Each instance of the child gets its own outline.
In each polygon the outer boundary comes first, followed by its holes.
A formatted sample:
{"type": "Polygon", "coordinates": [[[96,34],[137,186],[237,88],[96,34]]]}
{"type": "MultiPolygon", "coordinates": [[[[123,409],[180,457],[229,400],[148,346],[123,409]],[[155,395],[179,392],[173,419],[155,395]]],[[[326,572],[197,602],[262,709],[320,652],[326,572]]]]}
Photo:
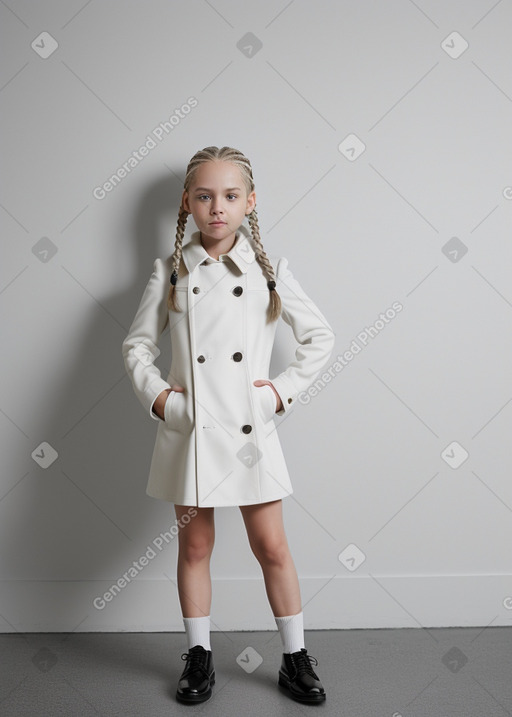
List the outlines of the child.
{"type": "Polygon", "coordinates": [[[174,252],[167,259],[156,258],[152,274],[122,348],[125,365],[139,399],[152,418],[159,422],[146,493],[174,504],[179,527],[177,576],[179,597],[188,644],[185,667],[179,681],[176,696],[179,702],[198,703],[210,698],[215,677],[210,640],[210,611],[211,597],[210,558],[214,543],[214,507],[239,506],[251,548],[261,566],[268,598],[284,646],[278,683],[290,698],[306,703],[325,701],[325,691],[311,664],[318,664],[305,648],[299,583],[283,527],[282,498],[293,492],[273,418],[287,414],[327,361],[333,349],[334,334],[327,321],[290,272],[285,257],[268,257],[262,246],[255,206],[256,198],[250,161],[234,148],[210,146],[194,154],[187,168],[178,220],[174,252]],[[270,381],[268,374],[278,316],[291,326],[297,342],[296,360],[270,381]],[[157,342],[169,323],[172,357],[167,381],[153,363],[159,353],[157,342]],[[184,226],[190,213],[198,229],[183,247],[184,226]],[[247,216],[250,232],[242,223],[247,216]]]}

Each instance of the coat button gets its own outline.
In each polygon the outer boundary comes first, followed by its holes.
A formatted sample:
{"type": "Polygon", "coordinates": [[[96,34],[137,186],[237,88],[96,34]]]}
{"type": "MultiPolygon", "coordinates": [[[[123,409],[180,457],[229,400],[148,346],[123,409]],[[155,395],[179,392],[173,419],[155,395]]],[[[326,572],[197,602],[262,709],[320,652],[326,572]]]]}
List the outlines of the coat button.
{"type": "Polygon", "coordinates": [[[235,362],[237,362],[241,361],[243,357],[241,352],[235,352],[232,357],[235,362]]]}
{"type": "Polygon", "coordinates": [[[292,403],[292,398],[288,398],[287,400],[288,404],[292,403]]]}
{"type": "Polygon", "coordinates": [[[248,424],[244,424],[241,429],[244,434],[249,434],[252,430],[252,426],[248,424]]]}
{"type": "Polygon", "coordinates": [[[192,290],[194,294],[198,294],[200,292],[200,288],[198,286],[194,286],[192,290]]]}
{"type": "Polygon", "coordinates": [[[239,296],[243,293],[243,289],[241,286],[237,286],[233,288],[232,292],[235,296],[239,296]]]}
{"type": "Polygon", "coordinates": [[[201,363],[205,362],[205,357],[203,355],[199,355],[197,358],[197,361],[201,363]]]}

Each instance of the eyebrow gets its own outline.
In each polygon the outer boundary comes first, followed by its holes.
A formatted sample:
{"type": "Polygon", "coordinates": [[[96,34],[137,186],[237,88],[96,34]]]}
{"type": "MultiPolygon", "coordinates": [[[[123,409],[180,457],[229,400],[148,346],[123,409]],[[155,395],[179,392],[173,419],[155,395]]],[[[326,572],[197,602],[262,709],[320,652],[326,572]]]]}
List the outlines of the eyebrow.
{"type": "MultiPolygon", "coordinates": [[[[195,191],[212,191],[211,189],[204,187],[198,187],[193,190],[195,191]]],[[[227,191],[231,191],[236,190],[241,191],[240,187],[234,187],[224,190],[227,191]]]]}

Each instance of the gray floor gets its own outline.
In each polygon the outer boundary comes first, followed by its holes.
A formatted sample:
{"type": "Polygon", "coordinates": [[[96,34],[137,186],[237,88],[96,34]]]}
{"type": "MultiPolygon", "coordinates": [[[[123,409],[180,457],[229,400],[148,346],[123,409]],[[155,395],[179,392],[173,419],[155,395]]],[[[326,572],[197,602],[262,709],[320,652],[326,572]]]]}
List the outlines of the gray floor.
{"type": "Polygon", "coordinates": [[[73,717],[122,716],[153,717],[197,713],[211,717],[316,714],[356,717],[502,717],[512,714],[512,628],[481,628],[306,631],[306,644],[309,653],[319,660],[317,671],[327,693],[327,701],[321,705],[307,706],[293,702],[278,690],[276,679],[281,656],[281,643],[277,632],[212,633],[211,639],[217,678],[212,699],[200,705],[184,706],[175,702],[176,683],[185,663],[179,659],[185,648],[184,633],[116,633],[46,634],[40,633],[0,635],[1,666],[0,713],[3,717],[73,717]]]}

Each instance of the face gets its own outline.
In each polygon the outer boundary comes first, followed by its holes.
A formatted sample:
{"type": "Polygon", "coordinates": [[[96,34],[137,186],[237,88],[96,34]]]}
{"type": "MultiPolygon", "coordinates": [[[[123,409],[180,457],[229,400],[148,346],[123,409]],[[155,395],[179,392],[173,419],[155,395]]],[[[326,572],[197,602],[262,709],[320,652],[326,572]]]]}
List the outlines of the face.
{"type": "Polygon", "coordinates": [[[192,215],[197,227],[201,232],[203,243],[226,245],[234,240],[236,231],[242,223],[245,215],[251,212],[256,202],[256,196],[254,191],[247,195],[245,185],[239,168],[233,163],[222,160],[212,160],[199,165],[189,190],[184,192],[182,200],[183,206],[192,215]]]}

